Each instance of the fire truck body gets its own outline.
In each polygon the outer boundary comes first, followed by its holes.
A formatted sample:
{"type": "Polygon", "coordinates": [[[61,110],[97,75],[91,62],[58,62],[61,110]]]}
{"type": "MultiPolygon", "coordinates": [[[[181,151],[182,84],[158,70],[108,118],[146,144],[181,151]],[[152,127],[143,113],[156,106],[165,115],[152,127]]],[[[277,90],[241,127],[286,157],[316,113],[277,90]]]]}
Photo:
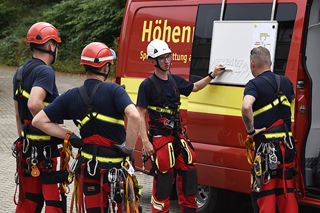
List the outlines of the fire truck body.
{"type": "MultiPolygon", "coordinates": [[[[320,144],[317,139],[320,131],[320,114],[316,111],[320,106],[320,99],[316,96],[320,88],[320,74],[318,70],[320,66],[320,1],[298,0],[184,0],[168,1],[128,0],[125,12],[119,43],[119,47],[116,78],[117,83],[125,85],[126,89],[132,100],[136,102],[139,84],[154,72],[154,68],[147,58],[146,51],[148,43],[154,39],[162,39],[168,43],[172,51],[172,60],[171,73],[179,75],[188,80],[194,82],[208,75],[213,35],[214,21],[229,21],[233,22],[242,21],[269,21],[273,18],[278,24],[273,65],[273,72],[289,77],[293,84],[297,95],[291,106],[292,110],[292,131],[296,139],[297,157],[297,168],[301,174],[295,177],[295,183],[297,198],[300,203],[320,207],[320,186],[317,185],[312,172],[319,154],[320,144]]],[[[245,84],[213,82],[202,90],[187,97],[181,96],[181,110],[182,124],[187,128],[187,134],[193,145],[197,154],[197,163],[199,182],[199,191],[197,198],[200,212],[208,212],[214,207],[207,207],[219,196],[229,196],[232,191],[250,193],[250,166],[247,161],[243,142],[247,136],[241,115],[241,106],[245,84]]],[[[137,168],[141,169],[142,144],[139,137],[134,155],[137,168]]],[[[231,58],[220,60],[224,66],[242,66],[240,61],[231,58]]],[[[238,51],[236,47],[228,51],[238,51]]],[[[150,170],[150,164],[145,167],[150,170]]],[[[250,65],[246,69],[250,71],[250,65]]]]}

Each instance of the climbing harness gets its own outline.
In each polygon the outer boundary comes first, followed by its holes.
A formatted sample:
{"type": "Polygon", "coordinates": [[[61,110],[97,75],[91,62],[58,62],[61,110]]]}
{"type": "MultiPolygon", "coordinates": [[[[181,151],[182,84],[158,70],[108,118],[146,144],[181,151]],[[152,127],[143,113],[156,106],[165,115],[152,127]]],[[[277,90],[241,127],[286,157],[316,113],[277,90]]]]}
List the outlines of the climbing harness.
{"type": "MultiPolygon", "coordinates": [[[[103,208],[105,204],[103,194],[104,188],[104,184],[109,183],[110,193],[107,198],[108,206],[107,213],[117,213],[119,209],[115,197],[116,196],[120,195],[122,199],[122,205],[123,213],[126,208],[128,213],[129,213],[131,208],[134,213],[140,213],[141,208],[138,204],[138,200],[141,195],[141,187],[134,174],[134,170],[129,160],[129,156],[107,157],[108,149],[111,148],[98,145],[87,144],[81,148],[69,171],[75,175],[74,180],[74,190],[72,198],[71,207],[72,208],[75,202],[77,213],[83,213],[85,209],[83,196],[84,190],[84,177],[92,179],[98,180],[100,184],[100,204],[101,212],[105,212],[103,208]],[[138,188],[138,193],[135,193],[135,188],[138,188]],[[114,167],[115,164],[120,166],[118,168],[114,167]]],[[[90,122],[93,129],[94,135],[98,135],[96,120],[100,120],[106,122],[124,126],[124,120],[110,117],[99,113],[93,103],[93,100],[96,92],[102,83],[96,83],[89,97],[86,91],[84,85],[78,87],[78,91],[81,97],[83,102],[87,106],[86,113],[87,115],[82,119],[77,120],[78,124],[77,125],[80,130],[86,124],[90,122]]],[[[106,140],[106,145],[111,143],[114,141],[106,140]]]]}
{"type": "MultiPolygon", "coordinates": [[[[103,192],[104,179],[106,176],[109,183],[110,193],[108,196],[108,213],[118,213],[118,207],[114,197],[119,195],[122,199],[122,211],[137,213],[142,212],[141,208],[138,203],[139,199],[141,195],[141,190],[143,187],[138,181],[135,175],[135,171],[129,160],[122,158],[122,161],[120,162],[121,168],[113,167],[109,169],[105,168],[100,168],[100,166],[94,166],[94,171],[86,170],[90,176],[99,172],[100,192],[103,192]]],[[[71,211],[72,213],[72,208],[75,202],[77,212],[84,212],[83,193],[83,181],[85,174],[85,167],[88,167],[88,163],[83,163],[80,165],[80,175],[77,173],[75,176],[75,185],[71,205],[71,211]]],[[[103,212],[104,201],[103,197],[103,193],[101,193],[100,201],[101,205],[101,211],[103,212]]],[[[76,156],[80,158],[80,155],[76,156]]]]}
{"type": "MultiPolygon", "coordinates": [[[[252,173],[251,180],[252,188],[256,192],[261,192],[261,184],[268,184],[271,178],[275,178],[275,174],[279,173],[279,169],[281,169],[282,177],[284,184],[284,193],[286,198],[286,189],[285,176],[288,172],[284,169],[287,165],[284,158],[285,154],[285,150],[286,146],[289,150],[294,150],[294,145],[291,138],[292,136],[292,132],[288,130],[288,128],[281,118],[281,110],[280,106],[279,106],[278,111],[278,121],[273,124],[273,125],[256,136],[259,142],[259,143],[254,142],[253,139],[248,138],[243,142],[246,147],[246,154],[249,164],[252,165],[252,173]],[[255,156],[253,159],[252,154],[255,146],[257,146],[255,152],[255,156]],[[283,156],[282,160],[277,158],[282,155],[283,156]],[[281,151],[281,155],[279,152],[277,156],[277,151],[281,151]]],[[[282,88],[282,79],[280,75],[275,75],[276,85],[271,81],[271,79],[265,76],[257,76],[264,79],[272,86],[275,91],[275,100],[271,103],[253,112],[253,115],[256,116],[271,109],[275,107],[281,105],[290,107],[290,104],[286,96],[281,92],[282,88]]]]}

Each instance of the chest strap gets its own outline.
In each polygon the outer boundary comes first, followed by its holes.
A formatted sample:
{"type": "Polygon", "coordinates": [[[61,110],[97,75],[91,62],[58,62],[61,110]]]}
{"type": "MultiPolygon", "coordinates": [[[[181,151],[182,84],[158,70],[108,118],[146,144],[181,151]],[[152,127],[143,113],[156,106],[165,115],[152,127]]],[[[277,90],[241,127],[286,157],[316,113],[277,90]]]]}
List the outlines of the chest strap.
{"type": "Polygon", "coordinates": [[[90,121],[91,121],[93,127],[94,133],[94,134],[98,134],[98,131],[95,119],[101,120],[102,121],[120,125],[124,126],[124,120],[115,118],[101,114],[100,114],[96,108],[93,103],[94,96],[96,92],[102,83],[102,82],[96,84],[91,93],[89,97],[85,89],[84,85],[78,87],[78,91],[84,103],[87,107],[87,115],[82,119],[77,119],[78,125],[77,125],[80,130],[84,125],[90,121]]]}
{"type": "Polygon", "coordinates": [[[148,109],[161,113],[166,113],[172,115],[173,115],[179,112],[180,106],[181,105],[180,100],[180,93],[179,89],[175,80],[171,74],[168,74],[169,79],[173,82],[175,91],[176,91],[176,104],[179,106],[175,109],[171,109],[169,108],[170,104],[167,99],[163,90],[158,81],[154,75],[149,76],[148,79],[151,85],[153,96],[156,98],[155,103],[156,106],[154,106],[148,105],[148,109]],[[160,99],[155,97],[159,97],[160,95],[160,99]]]}
{"type": "MultiPolygon", "coordinates": [[[[284,105],[285,106],[291,107],[291,105],[287,97],[283,94],[282,93],[282,79],[280,75],[275,74],[276,82],[276,86],[274,83],[269,77],[265,76],[257,76],[264,79],[272,86],[275,91],[275,100],[270,103],[253,112],[253,116],[256,116],[273,108],[279,105],[284,105]]],[[[279,106],[278,115],[278,119],[282,118],[281,117],[281,110],[280,106],[279,106]]]]}

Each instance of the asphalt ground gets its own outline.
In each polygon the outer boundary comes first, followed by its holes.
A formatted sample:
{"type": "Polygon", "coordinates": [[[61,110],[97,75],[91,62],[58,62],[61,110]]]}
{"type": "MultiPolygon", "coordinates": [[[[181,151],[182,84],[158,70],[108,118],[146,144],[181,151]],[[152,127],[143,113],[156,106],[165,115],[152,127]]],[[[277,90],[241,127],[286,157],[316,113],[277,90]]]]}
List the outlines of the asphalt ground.
{"type": "MultiPolygon", "coordinates": [[[[11,148],[12,144],[18,136],[16,126],[13,99],[12,78],[17,68],[0,67],[0,185],[1,183],[0,192],[0,213],[14,212],[16,207],[14,203],[15,184],[14,180],[14,176],[16,168],[15,158],[12,155],[11,148]]],[[[136,175],[141,185],[143,185],[142,194],[140,201],[144,213],[150,213],[151,209],[150,200],[152,192],[152,176],[149,176],[138,171],[136,171],[136,175]]],[[[56,73],[56,82],[59,92],[62,93],[71,88],[82,85],[85,78],[84,76],[74,75],[69,75],[56,73]]],[[[246,203],[239,207],[237,212],[242,213],[252,213],[251,203],[246,203]]],[[[311,213],[320,212],[320,210],[318,209],[306,206],[300,206],[299,211],[301,213],[311,213]]],[[[170,213],[178,213],[180,210],[177,200],[171,200],[170,207],[170,213]]],[[[72,121],[65,121],[66,127],[78,134],[78,130],[72,121]]],[[[70,193],[67,195],[68,199],[68,212],[70,212],[70,206],[72,194],[70,193]]],[[[70,187],[71,193],[73,190],[73,183],[70,187]]],[[[72,212],[76,212],[74,208],[72,212]]]]}

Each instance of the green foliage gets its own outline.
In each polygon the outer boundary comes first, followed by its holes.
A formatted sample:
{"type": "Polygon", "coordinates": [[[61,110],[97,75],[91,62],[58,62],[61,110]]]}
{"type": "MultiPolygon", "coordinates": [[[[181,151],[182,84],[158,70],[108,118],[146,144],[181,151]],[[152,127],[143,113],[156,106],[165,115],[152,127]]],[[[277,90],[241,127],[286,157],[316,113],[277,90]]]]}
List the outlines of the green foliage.
{"type": "Polygon", "coordinates": [[[123,14],[126,1],[120,0],[107,0],[103,1],[99,0],[68,0],[55,5],[52,9],[45,12],[43,18],[54,25],[58,29],[64,44],[69,45],[73,44],[73,51],[80,54],[82,49],[88,44],[95,41],[103,42],[110,47],[113,47],[113,40],[120,35],[120,31],[121,27],[123,14]]]}
{"type": "MultiPolygon", "coordinates": [[[[117,39],[120,35],[122,21],[126,0],[56,0],[52,1],[44,0],[11,0],[10,3],[4,3],[0,0],[0,65],[19,66],[32,57],[32,53],[29,46],[25,42],[26,35],[28,30],[34,23],[42,21],[48,22],[54,25],[58,30],[61,36],[62,42],[59,47],[58,56],[56,62],[51,66],[57,71],[72,73],[80,73],[84,74],[84,70],[79,64],[80,55],[83,48],[89,43],[98,41],[104,43],[117,52],[117,39]],[[13,14],[9,19],[2,19],[2,5],[8,5],[12,7],[6,7],[6,14],[13,14]],[[2,21],[8,25],[2,28],[2,21]],[[19,15],[14,14],[19,11],[19,15]]],[[[112,78],[115,74],[116,64],[111,66],[110,75],[112,78]]]]}
{"type": "Polygon", "coordinates": [[[4,28],[8,26],[10,22],[19,11],[19,8],[12,6],[13,7],[7,6],[8,2],[2,2],[4,3],[0,3],[0,32],[1,30],[0,38],[6,36],[2,33],[4,28]]]}

